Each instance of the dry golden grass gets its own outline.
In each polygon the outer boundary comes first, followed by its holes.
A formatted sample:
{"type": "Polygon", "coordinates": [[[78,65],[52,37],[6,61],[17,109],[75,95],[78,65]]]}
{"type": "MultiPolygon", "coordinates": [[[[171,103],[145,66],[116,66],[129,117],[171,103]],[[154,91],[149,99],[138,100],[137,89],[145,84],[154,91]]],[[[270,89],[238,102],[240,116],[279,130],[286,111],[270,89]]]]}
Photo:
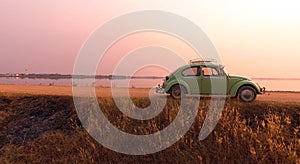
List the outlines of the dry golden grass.
{"type": "MultiPolygon", "coordinates": [[[[198,114],[194,123],[186,135],[175,144],[167,149],[157,153],[143,156],[133,156],[117,153],[102,146],[92,139],[82,127],[74,108],[72,97],[67,96],[7,95],[1,94],[0,99],[0,163],[15,163],[19,162],[32,163],[32,162],[39,163],[53,162],[66,163],[167,163],[243,163],[247,162],[252,163],[300,163],[300,103],[294,103],[262,102],[258,101],[250,104],[246,104],[235,101],[228,100],[221,118],[214,131],[203,141],[198,141],[198,135],[209,107],[209,102],[206,98],[201,101],[198,114]]],[[[153,119],[144,121],[133,120],[121,113],[115,105],[111,97],[103,97],[98,99],[100,106],[107,117],[115,126],[124,131],[135,134],[148,134],[162,129],[170,124],[178,112],[179,102],[168,98],[167,105],[162,113],[153,119]]],[[[133,98],[133,102],[140,107],[145,107],[150,103],[148,98],[133,98]]]]}

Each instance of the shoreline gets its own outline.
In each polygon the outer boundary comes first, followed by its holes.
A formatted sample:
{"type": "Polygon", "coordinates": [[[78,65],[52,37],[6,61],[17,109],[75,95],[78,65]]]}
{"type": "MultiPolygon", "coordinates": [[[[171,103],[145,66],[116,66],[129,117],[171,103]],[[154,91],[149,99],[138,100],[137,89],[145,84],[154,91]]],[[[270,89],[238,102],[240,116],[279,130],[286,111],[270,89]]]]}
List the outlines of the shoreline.
{"type": "MultiPolygon", "coordinates": [[[[20,84],[19,84],[0,84],[0,91],[1,95],[37,95],[41,95],[64,96],[72,96],[72,86],[53,85],[55,86],[44,85],[20,84]]],[[[129,94],[131,98],[132,97],[149,97],[149,94],[155,94],[160,97],[160,94],[154,93],[156,89],[152,88],[128,88],[116,88],[95,86],[95,92],[98,97],[112,97],[112,89],[118,89],[116,96],[125,96],[129,94]]],[[[300,103],[300,91],[266,91],[266,93],[262,95],[257,95],[257,101],[264,101],[285,102],[295,102],[300,103]]],[[[81,87],[84,88],[86,87],[81,87]]]]}
{"type": "MultiPolygon", "coordinates": [[[[43,85],[35,84],[1,84],[0,82],[0,87],[3,86],[31,86],[36,87],[34,86],[49,87],[66,87],[71,88],[74,86],[68,85],[47,85],[41,84],[43,85]]],[[[266,93],[300,93],[300,91],[284,90],[266,90],[266,93]]],[[[154,87],[151,88],[147,87],[135,87],[133,88],[128,88],[131,89],[153,89],[154,87]]],[[[112,88],[109,86],[95,86],[95,88],[112,88]]],[[[127,89],[127,87],[115,87],[113,88],[123,89],[127,89]]],[[[84,87],[92,87],[90,86],[81,86],[84,87]]]]}

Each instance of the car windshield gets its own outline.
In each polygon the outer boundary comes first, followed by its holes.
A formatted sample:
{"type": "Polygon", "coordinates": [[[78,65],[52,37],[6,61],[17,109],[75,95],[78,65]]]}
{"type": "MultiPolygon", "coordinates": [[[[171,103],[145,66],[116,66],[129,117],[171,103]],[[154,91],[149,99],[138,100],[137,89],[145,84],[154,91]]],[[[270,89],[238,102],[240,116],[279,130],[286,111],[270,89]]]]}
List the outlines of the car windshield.
{"type": "Polygon", "coordinates": [[[222,65],[220,65],[219,70],[220,73],[223,77],[225,74],[224,68],[226,68],[222,65]]]}
{"type": "Polygon", "coordinates": [[[167,76],[170,77],[171,76],[179,70],[179,68],[177,69],[167,76]]]}

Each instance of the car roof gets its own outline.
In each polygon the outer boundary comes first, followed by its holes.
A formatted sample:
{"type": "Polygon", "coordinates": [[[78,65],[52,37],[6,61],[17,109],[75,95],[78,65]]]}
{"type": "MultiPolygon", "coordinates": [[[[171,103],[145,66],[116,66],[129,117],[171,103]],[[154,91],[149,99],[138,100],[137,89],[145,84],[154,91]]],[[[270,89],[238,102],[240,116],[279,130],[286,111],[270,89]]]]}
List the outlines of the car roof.
{"type": "Polygon", "coordinates": [[[199,66],[203,66],[214,67],[218,67],[222,66],[218,64],[206,63],[193,63],[191,64],[185,65],[186,67],[199,66]]]}

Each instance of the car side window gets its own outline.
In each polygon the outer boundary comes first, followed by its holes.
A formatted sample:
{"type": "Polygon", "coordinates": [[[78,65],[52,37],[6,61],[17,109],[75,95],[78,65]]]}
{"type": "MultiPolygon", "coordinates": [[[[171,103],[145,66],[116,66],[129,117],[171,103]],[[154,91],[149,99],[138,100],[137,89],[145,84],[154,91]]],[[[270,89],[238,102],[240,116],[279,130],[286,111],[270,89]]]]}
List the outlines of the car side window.
{"type": "Polygon", "coordinates": [[[199,67],[193,67],[185,69],[182,73],[183,76],[200,76],[199,67]]]}
{"type": "Polygon", "coordinates": [[[202,75],[205,76],[222,76],[216,68],[210,67],[202,67],[202,75]]]}

